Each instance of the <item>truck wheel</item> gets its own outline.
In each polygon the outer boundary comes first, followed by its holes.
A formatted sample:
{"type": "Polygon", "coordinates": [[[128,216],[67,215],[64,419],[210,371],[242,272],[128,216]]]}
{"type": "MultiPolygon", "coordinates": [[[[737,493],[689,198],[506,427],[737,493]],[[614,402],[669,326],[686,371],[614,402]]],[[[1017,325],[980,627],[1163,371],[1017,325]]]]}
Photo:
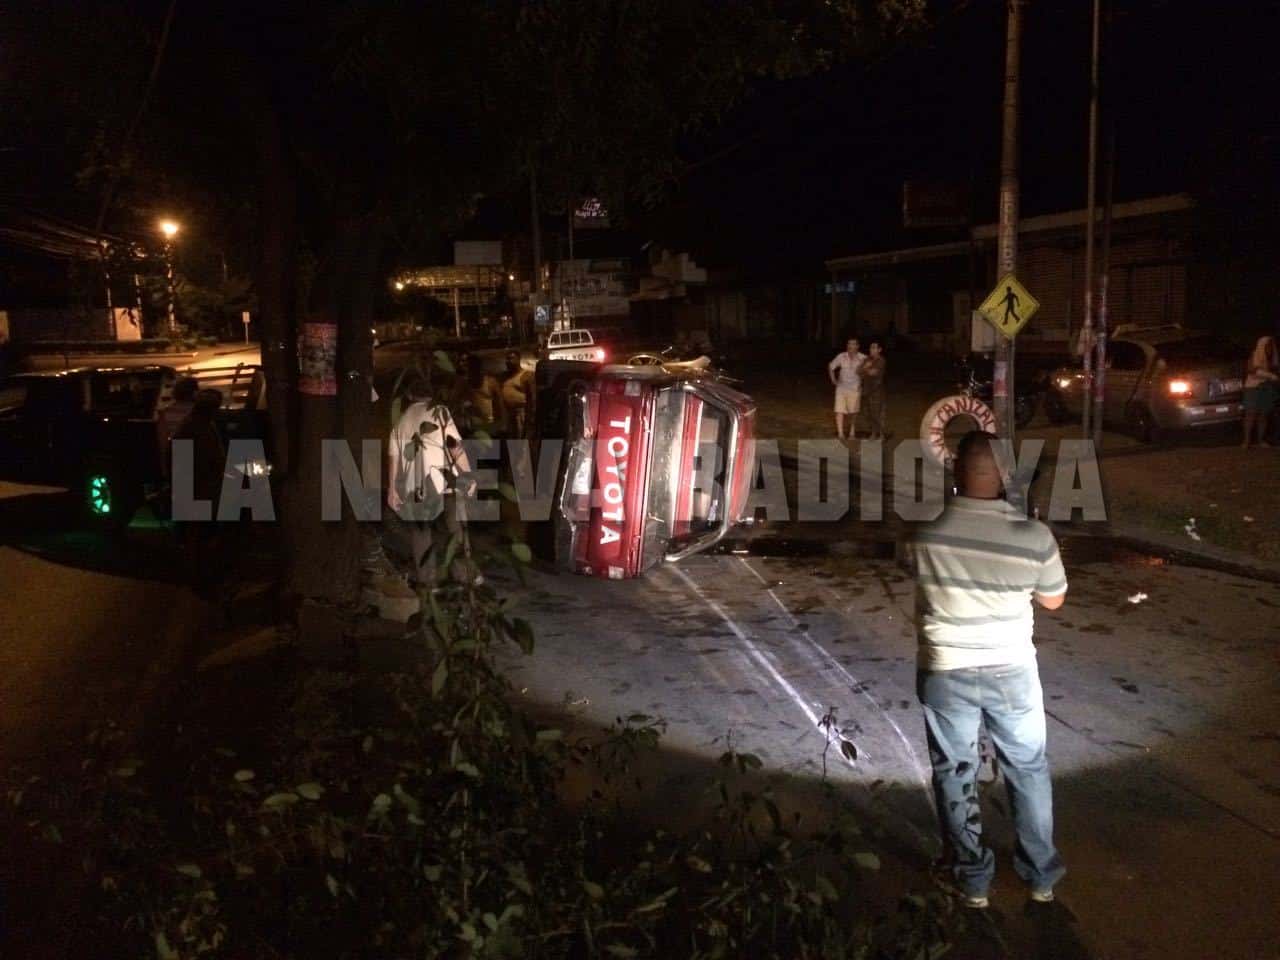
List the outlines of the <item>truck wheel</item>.
{"type": "Polygon", "coordinates": [[[137,485],[117,461],[109,459],[95,459],[85,464],[78,493],[85,516],[94,526],[111,531],[121,531],[127,528],[142,501],[141,492],[137,485]]]}

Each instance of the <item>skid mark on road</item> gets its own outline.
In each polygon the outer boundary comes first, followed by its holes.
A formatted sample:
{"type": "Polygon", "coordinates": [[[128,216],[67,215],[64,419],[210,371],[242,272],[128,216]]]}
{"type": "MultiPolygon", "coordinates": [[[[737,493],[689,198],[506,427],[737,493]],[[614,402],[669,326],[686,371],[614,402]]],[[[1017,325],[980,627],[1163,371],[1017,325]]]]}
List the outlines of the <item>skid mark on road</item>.
{"type": "Polygon", "coordinates": [[[862,696],[895,732],[920,783],[927,793],[930,789],[928,776],[911,741],[894,719],[868,691],[866,683],[853,676],[850,671],[826,650],[797,619],[779,597],[767,580],[744,558],[738,558],[744,567],[765,587],[768,594],[795,630],[799,632],[819,658],[822,665],[834,670],[842,677],[852,690],[862,696]]]}
{"type": "MultiPolygon", "coordinates": [[[[748,655],[770,675],[779,688],[783,690],[807,717],[815,730],[830,743],[832,738],[831,732],[824,728],[819,717],[790,682],[781,674],[741,627],[720,604],[706,595],[696,582],[677,566],[673,565],[669,568],[698,598],[720,617],[743,645],[748,655]]],[[[837,755],[850,767],[856,769],[856,764],[840,750],[837,755]]]]}

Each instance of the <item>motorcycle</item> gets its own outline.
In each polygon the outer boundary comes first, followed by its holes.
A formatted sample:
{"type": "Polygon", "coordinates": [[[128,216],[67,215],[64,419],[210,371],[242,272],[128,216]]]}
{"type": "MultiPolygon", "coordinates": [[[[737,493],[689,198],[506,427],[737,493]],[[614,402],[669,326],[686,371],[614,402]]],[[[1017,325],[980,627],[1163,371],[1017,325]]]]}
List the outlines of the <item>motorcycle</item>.
{"type": "MultiPolygon", "coordinates": [[[[1015,377],[1014,420],[1016,428],[1023,429],[1030,425],[1035,416],[1044,384],[1041,379],[1033,376],[1029,378],[1015,377]]],[[[959,378],[958,387],[964,395],[980,400],[989,406],[993,406],[993,384],[990,377],[980,377],[971,358],[966,356],[959,364],[959,378]]]]}

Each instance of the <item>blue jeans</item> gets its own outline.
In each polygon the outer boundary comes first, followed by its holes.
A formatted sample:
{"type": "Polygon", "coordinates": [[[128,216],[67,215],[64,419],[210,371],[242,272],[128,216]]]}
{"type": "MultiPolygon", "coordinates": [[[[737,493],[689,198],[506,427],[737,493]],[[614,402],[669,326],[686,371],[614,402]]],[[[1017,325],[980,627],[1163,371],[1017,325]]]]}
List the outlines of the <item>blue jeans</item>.
{"type": "Polygon", "coordinates": [[[1052,789],[1046,754],[1046,729],[1042,690],[1035,662],[1022,665],[1006,665],[947,671],[920,671],[916,689],[924,709],[937,810],[953,855],[952,874],[966,895],[986,896],[995,872],[994,854],[982,844],[981,820],[977,789],[979,723],[985,721],[1005,777],[1017,838],[1014,860],[1016,873],[1035,891],[1051,890],[1066,872],[1053,842],[1052,789]]]}

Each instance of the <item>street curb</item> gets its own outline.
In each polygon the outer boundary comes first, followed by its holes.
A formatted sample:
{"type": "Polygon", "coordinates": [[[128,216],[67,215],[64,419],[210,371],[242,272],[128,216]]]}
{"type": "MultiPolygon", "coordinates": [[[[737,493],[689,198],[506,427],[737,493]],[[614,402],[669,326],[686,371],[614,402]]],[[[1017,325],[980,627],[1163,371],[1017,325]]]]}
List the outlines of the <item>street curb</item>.
{"type": "MultiPolygon", "coordinates": [[[[1094,532],[1080,525],[1050,524],[1055,535],[1064,540],[1094,540],[1133,551],[1151,554],[1179,565],[1211,570],[1258,581],[1280,584],[1280,565],[1261,560],[1239,552],[1212,547],[1189,548],[1176,538],[1137,527],[1110,525],[1108,529],[1094,532]]],[[[728,535],[716,548],[715,552],[723,554],[746,554],[759,557],[782,557],[791,558],[836,556],[855,559],[893,559],[902,537],[838,536],[815,536],[792,525],[786,534],[728,535]]]]}

